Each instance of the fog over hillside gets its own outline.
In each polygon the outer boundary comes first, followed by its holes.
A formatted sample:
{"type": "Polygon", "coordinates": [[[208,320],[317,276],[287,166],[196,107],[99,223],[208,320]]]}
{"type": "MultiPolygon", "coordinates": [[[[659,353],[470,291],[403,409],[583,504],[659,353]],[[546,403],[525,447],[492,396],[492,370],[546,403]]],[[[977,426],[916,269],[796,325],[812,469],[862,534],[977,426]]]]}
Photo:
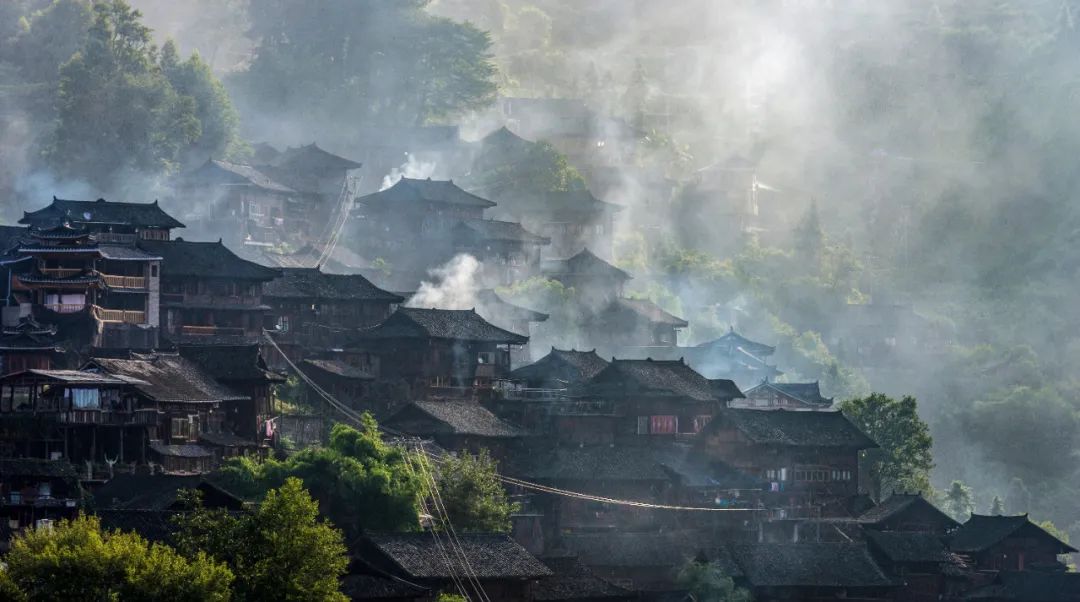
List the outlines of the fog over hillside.
{"type": "MultiPolygon", "coordinates": [[[[215,159],[254,164],[260,142],[284,149],[312,144],[362,163],[355,193],[374,193],[406,178],[448,180],[507,209],[538,181],[559,180],[542,193],[588,190],[600,200],[619,205],[610,239],[591,241],[598,254],[634,276],[625,291],[689,322],[677,341],[685,347],[712,340],[732,329],[777,348],[775,359],[789,381],[819,381],[825,395],[841,400],[874,392],[915,397],[934,438],[933,486],[943,491],[956,479],[972,487],[980,514],[999,496],[1009,512],[1030,512],[1080,539],[1080,385],[1074,373],[1080,364],[1080,169],[1080,3],[1072,0],[586,0],[326,0],[317,9],[289,0],[131,0],[159,50],[171,39],[172,57],[144,66],[114,98],[170,98],[166,109],[133,109],[146,140],[91,139],[115,117],[109,111],[87,112],[66,92],[105,68],[83,44],[89,30],[89,0],[13,0],[0,6],[0,213],[6,225],[57,196],[160,202],[191,224],[184,237],[229,238],[231,228],[204,216],[215,198],[178,194],[174,179],[215,159]],[[550,142],[552,168],[494,170],[480,141],[502,127],[531,142],[550,142]],[[88,67],[72,68],[76,51],[88,67]]],[[[457,284],[463,262],[477,286],[553,316],[532,335],[542,356],[549,346],[585,345],[551,282],[482,283],[484,268],[458,258],[426,281],[410,305],[480,306],[479,297],[438,288],[457,284]]],[[[344,217],[340,246],[369,260],[357,269],[398,283],[404,263],[364,249],[363,235],[344,217]]]]}

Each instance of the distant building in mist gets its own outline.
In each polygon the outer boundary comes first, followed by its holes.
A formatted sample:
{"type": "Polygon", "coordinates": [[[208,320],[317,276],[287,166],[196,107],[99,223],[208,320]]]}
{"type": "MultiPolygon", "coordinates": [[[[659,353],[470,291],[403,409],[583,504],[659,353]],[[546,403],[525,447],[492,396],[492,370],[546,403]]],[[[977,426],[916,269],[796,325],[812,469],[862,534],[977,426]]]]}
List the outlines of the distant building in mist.
{"type": "Polygon", "coordinates": [[[748,339],[730,328],[728,333],[714,340],[701,343],[693,347],[677,349],[678,353],[685,355],[687,360],[694,368],[710,378],[730,378],[746,390],[767,380],[776,378],[783,373],[767,361],[775,352],[775,347],[748,339]]]}
{"type": "Polygon", "coordinates": [[[822,397],[820,390],[819,383],[815,381],[810,383],[777,383],[766,381],[744,391],[745,399],[737,400],[732,402],[732,407],[759,409],[818,410],[829,410],[833,404],[833,399],[822,397]]]}

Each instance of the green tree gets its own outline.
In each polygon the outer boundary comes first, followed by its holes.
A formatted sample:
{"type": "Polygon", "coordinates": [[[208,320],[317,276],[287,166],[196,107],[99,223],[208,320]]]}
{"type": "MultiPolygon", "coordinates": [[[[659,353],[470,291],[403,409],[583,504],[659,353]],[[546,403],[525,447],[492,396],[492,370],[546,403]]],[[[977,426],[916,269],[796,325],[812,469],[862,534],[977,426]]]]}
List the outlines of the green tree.
{"type": "Polygon", "coordinates": [[[440,593],[438,597],[436,602],[466,602],[465,598],[459,594],[440,593]]]}
{"type": "Polygon", "coordinates": [[[91,4],[88,0],[53,0],[47,7],[31,14],[21,22],[21,29],[11,41],[7,59],[16,65],[24,81],[44,83],[54,87],[60,79],[59,67],[65,63],[84,45],[93,20],[91,4]]]}
{"type": "Polygon", "coordinates": [[[257,48],[249,68],[235,77],[235,88],[251,107],[276,119],[291,118],[317,132],[335,135],[341,122],[415,125],[485,107],[494,99],[496,70],[490,58],[490,36],[472,25],[434,16],[424,10],[431,0],[407,0],[392,2],[337,0],[251,0],[248,14],[257,48]]]}
{"type": "Polygon", "coordinates": [[[357,535],[363,527],[385,530],[413,530],[418,528],[418,501],[422,483],[409,466],[402,450],[383,443],[374,418],[365,414],[360,430],[341,424],[335,425],[331,430],[329,445],[323,448],[306,448],[282,460],[269,459],[260,462],[247,458],[231,459],[222,469],[220,474],[226,484],[243,495],[259,496],[271,489],[282,486],[290,476],[300,479],[330,520],[351,535],[357,535]]]}
{"type": "Polygon", "coordinates": [[[57,104],[57,126],[47,153],[51,165],[66,178],[81,179],[104,191],[116,189],[129,175],[159,175],[177,169],[187,153],[224,153],[235,141],[235,120],[226,97],[197,57],[181,63],[171,45],[162,65],[149,28],[142,24],[140,13],[122,0],[110,0],[93,4],[93,23],[82,47],[61,67],[57,104]]]}
{"type": "Polygon", "coordinates": [[[974,510],[974,504],[972,498],[972,492],[971,488],[965,485],[960,481],[954,480],[944,495],[944,508],[947,514],[959,522],[965,522],[974,510]]]}
{"type": "Polygon", "coordinates": [[[681,568],[677,576],[677,582],[679,586],[688,590],[693,602],[748,602],[752,599],[750,594],[747,590],[735,587],[733,580],[727,575],[717,563],[706,561],[700,557],[689,561],[681,568]]]}
{"type": "Polygon", "coordinates": [[[345,596],[338,591],[340,578],[346,571],[348,562],[341,532],[318,518],[319,508],[298,479],[288,477],[282,487],[269,491],[256,511],[248,514],[233,515],[223,510],[206,510],[197,494],[189,494],[187,498],[191,511],[178,517],[179,532],[177,536],[180,550],[189,557],[207,553],[231,567],[237,576],[234,586],[235,597],[242,601],[281,599],[317,602],[345,600],[345,596]]]}
{"type": "Polygon", "coordinates": [[[869,396],[843,401],[840,408],[847,417],[878,444],[880,448],[862,451],[860,458],[860,474],[868,476],[869,493],[877,500],[896,490],[930,492],[929,473],[933,466],[932,447],[933,442],[927,424],[918,416],[916,399],[908,395],[898,401],[880,393],[873,393],[869,396]]]}
{"type": "Polygon", "coordinates": [[[179,158],[184,165],[193,166],[200,164],[212,156],[220,158],[231,159],[244,154],[249,150],[238,135],[239,118],[223,85],[213,75],[208,64],[204,62],[198,53],[194,53],[185,61],[180,61],[175,42],[168,40],[162,48],[160,62],[162,70],[172,87],[180,96],[193,98],[195,105],[195,116],[200,125],[200,137],[186,148],[179,158]]]}
{"type": "Polygon", "coordinates": [[[1069,534],[1065,531],[1058,528],[1051,520],[1047,520],[1039,522],[1035,522],[1036,525],[1054,537],[1066,544],[1070,542],[1069,534]]]}
{"type": "Polygon", "coordinates": [[[488,141],[481,150],[473,164],[471,176],[462,180],[463,187],[479,195],[498,200],[502,199],[509,203],[522,195],[537,195],[549,192],[559,192],[585,189],[585,181],[577,169],[570,165],[567,157],[545,141],[511,145],[488,141]]]}
{"type": "Polygon", "coordinates": [[[1005,514],[1005,508],[1004,503],[1000,496],[995,495],[993,499],[988,513],[992,516],[1001,516],[1005,514]]]}
{"type": "Polygon", "coordinates": [[[510,515],[520,508],[517,504],[509,501],[505,490],[497,477],[497,464],[485,448],[477,455],[462,453],[455,457],[448,457],[439,462],[435,470],[439,497],[455,530],[460,531],[493,532],[509,532],[511,526],[510,515]]]}
{"type": "Polygon", "coordinates": [[[69,521],[62,521],[50,528],[33,529],[15,538],[5,559],[10,580],[31,600],[174,600],[178,601],[229,600],[233,575],[225,565],[215,562],[199,551],[185,558],[164,544],[151,544],[134,533],[102,531],[97,518],[83,515],[69,521]]]}

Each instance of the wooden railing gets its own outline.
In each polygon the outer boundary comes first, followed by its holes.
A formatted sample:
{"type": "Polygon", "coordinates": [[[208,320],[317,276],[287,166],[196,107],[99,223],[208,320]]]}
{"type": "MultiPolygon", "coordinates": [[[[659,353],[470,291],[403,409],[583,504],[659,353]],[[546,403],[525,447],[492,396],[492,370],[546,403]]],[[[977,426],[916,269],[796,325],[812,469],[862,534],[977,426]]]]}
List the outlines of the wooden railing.
{"type": "Polygon", "coordinates": [[[52,277],[59,278],[65,278],[81,274],[84,270],[80,268],[41,268],[42,274],[52,277]]]}
{"type": "Polygon", "coordinates": [[[43,307],[54,312],[67,314],[68,313],[76,313],[82,311],[86,308],[86,304],[44,304],[43,307]]]}
{"type": "Polygon", "coordinates": [[[101,278],[103,279],[107,286],[114,288],[137,289],[146,289],[146,278],[141,276],[121,276],[101,274],[101,278]]]}
{"type": "Polygon", "coordinates": [[[93,306],[94,312],[98,320],[105,322],[140,324],[146,323],[146,312],[142,311],[129,310],[109,309],[93,306]]]}
{"type": "Polygon", "coordinates": [[[246,334],[244,328],[234,327],[198,326],[185,325],[180,328],[183,335],[200,336],[211,336],[215,335],[232,336],[242,336],[246,334]]]}

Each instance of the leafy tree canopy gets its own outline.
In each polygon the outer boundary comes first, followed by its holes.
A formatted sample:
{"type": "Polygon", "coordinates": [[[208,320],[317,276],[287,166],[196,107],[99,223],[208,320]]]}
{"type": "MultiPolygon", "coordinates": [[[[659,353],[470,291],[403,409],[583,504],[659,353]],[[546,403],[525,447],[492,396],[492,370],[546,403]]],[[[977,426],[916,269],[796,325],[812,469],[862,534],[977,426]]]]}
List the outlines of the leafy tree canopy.
{"type": "Polygon", "coordinates": [[[917,415],[917,401],[909,395],[897,400],[880,393],[873,393],[868,396],[846,400],[841,405],[841,411],[860,429],[878,443],[879,448],[862,452],[860,459],[860,474],[868,476],[871,495],[879,501],[893,491],[913,491],[930,492],[929,473],[933,466],[932,451],[933,442],[927,424],[917,415]]]}
{"type": "Polygon", "coordinates": [[[496,71],[489,54],[490,36],[472,25],[430,15],[425,10],[429,0],[408,0],[396,2],[337,0],[252,0],[249,5],[250,33],[256,41],[255,55],[248,70],[235,76],[234,87],[252,109],[280,118],[294,118],[310,131],[331,133],[342,122],[417,125],[484,107],[494,99],[496,71]]]}
{"type": "Polygon", "coordinates": [[[50,528],[32,529],[14,539],[11,550],[5,558],[11,583],[0,585],[0,589],[12,590],[12,583],[30,600],[97,600],[224,601],[229,600],[233,573],[224,565],[210,559],[202,552],[196,552],[185,558],[169,547],[161,544],[151,544],[136,534],[102,531],[97,517],[80,516],[70,521],[62,521],[50,528]]]}
{"type": "Polygon", "coordinates": [[[260,462],[247,458],[231,459],[221,470],[222,479],[239,493],[251,496],[261,496],[271,489],[282,486],[291,476],[301,480],[327,517],[350,534],[357,534],[363,526],[386,530],[413,530],[418,528],[418,497],[422,490],[420,480],[408,465],[404,452],[383,442],[374,419],[366,413],[360,430],[341,424],[333,426],[328,447],[303,449],[284,460],[270,459],[260,462]]]}
{"type": "Polygon", "coordinates": [[[60,69],[56,130],[46,154],[52,166],[66,178],[81,179],[105,191],[115,190],[125,178],[135,175],[159,175],[178,169],[186,157],[213,154],[223,155],[235,147],[236,119],[226,95],[197,56],[181,63],[172,44],[160,53],[152,42],[150,29],[142,24],[140,12],[131,8],[124,0],[111,0],[93,4],[93,20],[82,46],[60,69]]]}
{"type": "Polygon", "coordinates": [[[179,549],[189,557],[200,557],[204,552],[230,566],[237,577],[234,587],[235,599],[243,601],[281,599],[316,602],[346,600],[339,590],[339,579],[346,571],[348,562],[341,532],[318,518],[319,508],[298,479],[289,477],[280,488],[269,491],[254,513],[234,515],[220,509],[206,510],[196,492],[190,492],[186,499],[192,510],[177,519],[179,549]]]}
{"type": "Polygon", "coordinates": [[[960,481],[953,480],[949,488],[944,494],[944,509],[953,519],[959,522],[964,522],[968,519],[975,508],[973,500],[972,489],[960,481]]]}
{"type": "Polygon", "coordinates": [[[487,450],[481,450],[479,456],[463,452],[456,457],[448,457],[438,463],[435,478],[438,485],[438,496],[455,530],[459,531],[492,532],[510,532],[510,515],[518,509],[518,505],[509,501],[505,490],[497,477],[497,466],[487,450]]]}
{"type": "Polygon", "coordinates": [[[714,562],[708,562],[701,559],[692,559],[683,566],[677,576],[677,583],[682,587],[689,590],[690,595],[695,602],[750,602],[751,596],[747,590],[735,587],[732,579],[714,562]]]}

